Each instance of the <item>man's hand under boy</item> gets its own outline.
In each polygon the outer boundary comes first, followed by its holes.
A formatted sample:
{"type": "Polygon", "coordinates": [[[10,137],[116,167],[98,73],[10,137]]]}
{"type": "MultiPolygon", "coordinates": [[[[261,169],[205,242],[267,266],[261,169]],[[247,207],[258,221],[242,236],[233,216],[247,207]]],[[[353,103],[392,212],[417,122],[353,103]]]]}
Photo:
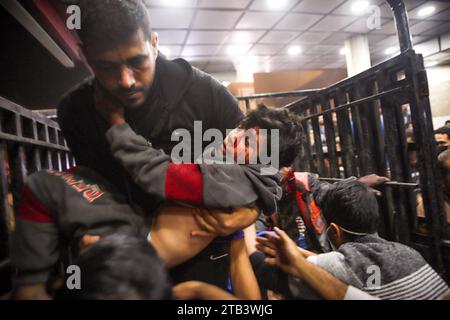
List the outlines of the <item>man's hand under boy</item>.
{"type": "Polygon", "coordinates": [[[254,223],[257,219],[259,215],[258,209],[250,208],[240,208],[230,213],[219,211],[221,210],[210,210],[206,209],[198,210],[194,217],[201,230],[195,230],[192,232],[192,236],[214,237],[218,236],[223,237],[227,236],[244,229],[254,223]]]}

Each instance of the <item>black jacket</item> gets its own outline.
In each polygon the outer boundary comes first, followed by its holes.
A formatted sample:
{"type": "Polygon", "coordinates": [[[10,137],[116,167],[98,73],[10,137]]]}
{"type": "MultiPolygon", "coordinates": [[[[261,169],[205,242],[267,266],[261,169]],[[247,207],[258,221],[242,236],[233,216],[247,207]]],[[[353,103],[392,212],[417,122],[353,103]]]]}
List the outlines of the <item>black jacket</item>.
{"type": "MultiPolygon", "coordinates": [[[[197,69],[190,66],[185,60],[179,59],[171,61],[160,55],[156,60],[155,82],[146,103],[136,110],[127,110],[125,116],[127,121],[137,134],[152,142],[155,148],[163,149],[168,155],[177,143],[170,140],[173,131],[181,128],[189,130],[193,136],[194,121],[202,121],[203,131],[212,128],[220,129],[225,137],[225,130],[235,128],[243,116],[237,101],[224,86],[210,76],[197,69]]],[[[93,79],[88,79],[64,96],[58,107],[58,117],[62,132],[75,158],[78,165],[82,165],[93,169],[109,180],[121,191],[127,194],[135,202],[147,209],[154,209],[158,204],[158,199],[149,199],[128,177],[119,163],[113,156],[105,136],[109,126],[97,112],[94,106],[94,92],[93,79]]]]}

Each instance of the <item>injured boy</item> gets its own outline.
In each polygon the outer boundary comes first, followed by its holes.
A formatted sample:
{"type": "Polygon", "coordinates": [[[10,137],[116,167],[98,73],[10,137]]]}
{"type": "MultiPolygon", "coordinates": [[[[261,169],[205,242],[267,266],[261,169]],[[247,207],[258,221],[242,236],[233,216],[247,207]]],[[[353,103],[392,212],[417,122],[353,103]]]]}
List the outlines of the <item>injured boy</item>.
{"type": "MultiPolygon", "coordinates": [[[[125,196],[116,191],[107,181],[88,168],[79,167],[67,172],[43,171],[30,176],[24,189],[17,219],[17,228],[13,238],[12,260],[17,269],[16,286],[47,283],[51,272],[60,260],[70,258],[70,254],[63,254],[65,248],[76,257],[79,243],[84,235],[103,236],[117,232],[133,232],[149,239],[168,266],[172,267],[190,259],[201,251],[217,236],[225,236],[229,234],[215,234],[209,227],[214,217],[209,210],[217,214],[231,214],[223,211],[232,210],[245,210],[250,212],[258,208],[266,212],[274,212],[281,193],[278,183],[278,175],[261,175],[261,165],[197,164],[176,164],[164,153],[155,149],[142,137],[135,134],[127,124],[113,126],[107,134],[114,155],[121,163],[136,183],[149,194],[158,196],[167,203],[154,215],[144,212],[139,207],[129,205],[125,196]],[[203,229],[197,232],[205,237],[191,237],[192,230],[203,229]],[[144,222],[150,217],[152,221],[150,231],[144,222]]],[[[247,116],[240,125],[240,129],[280,129],[280,165],[291,163],[297,154],[301,143],[301,125],[298,117],[284,110],[277,110],[262,106],[247,116]]],[[[224,149],[237,148],[237,144],[227,143],[224,149]]],[[[244,151],[249,157],[253,151],[247,147],[244,151]]],[[[248,224],[254,223],[254,218],[248,224]]]]}

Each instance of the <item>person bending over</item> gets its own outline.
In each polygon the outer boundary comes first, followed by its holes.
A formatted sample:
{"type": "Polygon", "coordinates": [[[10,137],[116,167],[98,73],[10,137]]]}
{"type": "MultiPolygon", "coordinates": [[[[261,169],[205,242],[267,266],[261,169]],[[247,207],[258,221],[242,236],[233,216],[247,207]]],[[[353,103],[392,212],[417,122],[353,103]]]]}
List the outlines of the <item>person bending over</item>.
{"type": "MultiPolygon", "coordinates": [[[[79,289],[70,290],[65,284],[56,290],[54,298],[58,300],[155,300],[170,299],[172,295],[172,286],[168,271],[154,248],[144,238],[131,234],[118,232],[104,237],[84,251],[73,263],[80,270],[79,289]]],[[[69,273],[65,281],[71,281],[69,273]]]]}
{"type": "MultiPolygon", "coordinates": [[[[323,214],[329,223],[327,234],[335,251],[318,255],[302,249],[298,249],[308,260],[334,275],[342,281],[380,299],[439,299],[448,291],[448,287],[442,279],[421,256],[417,251],[402,244],[385,240],[378,236],[377,231],[379,214],[377,202],[373,193],[362,183],[355,181],[342,181],[334,184],[327,193],[322,203],[323,214]]],[[[303,282],[297,278],[291,276],[289,284],[294,297],[313,297],[303,282]]],[[[274,239],[259,238],[256,240],[261,244],[257,247],[273,258],[277,256],[274,239]]]]}
{"type": "MultiPolygon", "coordinates": [[[[15,282],[21,288],[47,282],[52,269],[60,258],[61,248],[71,248],[72,255],[77,256],[77,245],[84,236],[89,235],[95,239],[114,232],[125,230],[147,237],[149,231],[144,222],[148,215],[138,208],[129,206],[125,197],[103,178],[88,168],[78,167],[70,172],[61,173],[50,170],[37,173],[30,176],[24,189],[17,219],[17,229],[13,236],[13,263],[19,271],[15,282]]],[[[166,200],[187,203],[196,206],[216,208],[240,208],[251,213],[253,211],[244,207],[255,205],[270,210],[274,209],[280,190],[275,176],[260,175],[259,167],[231,165],[193,165],[173,164],[163,152],[152,149],[147,141],[133,133],[128,127],[131,137],[119,134],[117,144],[124,143],[131,151],[127,153],[121,152],[124,158],[134,150],[142,151],[141,157],[135,154],[129,158],[137,160],[126,162],[136,169],[135,173],[143,182],[150,181],[148,190],[166,200]],[[139,167],[143,163],[148,164],[148,159],[154,160],[155,167],[147,166],[139,167]],[[176,190],[166,186],[172,183],[177,184],[176,190]],[[149,158],[144,159],[148,152],[152,153],[149,158]]],[[[224,216],[224,220],[233,218],[233,214],[227,213],[205,214],[197,216],[198,226],[191,214],[192,209],[201,213],[206,211],[179,206],[179,208],[165,215],[163,209],[155,219],[150,237],[161,256],[171,267],[189,259],[203,249],[216,235],[223,236],[238,231],[222,226],[220,220],[214,220],[219,215],[224,216]],[[189,237],[192,231],[200,226],[204,226],[205,231],[197,231],[209,237],[199,238],[189,237]],[[171,240],[178,239],[178,243],[171,240]]],[[[253,222],[252,217],[258,215],[244,213],[250,217],[248,222],[239,221],[248,225],[253,222]]]]}

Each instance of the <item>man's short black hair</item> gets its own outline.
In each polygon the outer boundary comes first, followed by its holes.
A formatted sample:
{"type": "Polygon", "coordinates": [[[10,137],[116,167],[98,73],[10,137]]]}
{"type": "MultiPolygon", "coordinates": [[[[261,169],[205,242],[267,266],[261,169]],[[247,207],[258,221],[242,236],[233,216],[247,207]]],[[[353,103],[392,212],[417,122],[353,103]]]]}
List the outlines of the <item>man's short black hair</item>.
{"type": "Polygon", "coordinates": [[[81,277],[81,289],[68,290],[65,286],[56,295],[56,299],[91,300],[159,300],[171,298],[171,284],[166,268],[156,251],[146,239],[132,235],[122,234],[113,234],[103,238],[93,245],[73,263],[80,267],[81,277]]]}
{"type": "Polygon", "coordinates": [[[88,0],[78,0],[81,12],[81,27],[78,33],[84,49],[89,49],[93,46],[104,49],[109,49],[128,40],[141,29],[146,39],[149,39],[151,35],[151,25],[148,10],[142,0],[102,0],[98,1],[88,0]]]}
{"type": "Polygon", "coordinates": [[[445,125],[448,125],[450,122],[450,120],[447,120],[445,123],[445,125]]]}
{"type": "Polygon", "coordinates": [[[440,128],[434,131],[436,132],[433,133],[438,134],[443,134],[447,135],[447,136],[450,141],[450,128],[446,126],[444,126],[440,128]]]}
{"type": "Polygon", "coordinates": [[[378,204],[374,194],[367,186],[357,181],[347,181],[343,180],[334,184],[326,194],[321,204],[323,213],[328,223],[334,223],[350,231],[361,233],[366,233],[370,234],[376,232],[378,228],[379,212],[378,204]]]}
{"type": "MultiPolygon", "coordinates": [[[[241,121],[240,126],[243,129],[257,128],[270,130],[271,129],[279,129],[279,156],[280,166],[283,167],[291,166],[301,150],[304,140],[303,128],[301,122],[302,118],[299,116],[283,108],[278,108],[268,107],[262,104],[260,104],[256,109],[252,111],[241,121]]],[[[270,135],[268,131],[268,137],[270,139],[270,135]]],[[[270,147],[270,141],[269,139],[268,144],[270,147]]]]}

